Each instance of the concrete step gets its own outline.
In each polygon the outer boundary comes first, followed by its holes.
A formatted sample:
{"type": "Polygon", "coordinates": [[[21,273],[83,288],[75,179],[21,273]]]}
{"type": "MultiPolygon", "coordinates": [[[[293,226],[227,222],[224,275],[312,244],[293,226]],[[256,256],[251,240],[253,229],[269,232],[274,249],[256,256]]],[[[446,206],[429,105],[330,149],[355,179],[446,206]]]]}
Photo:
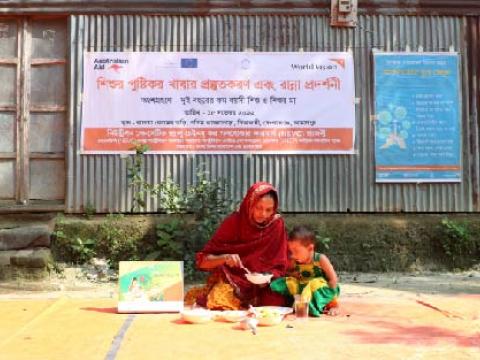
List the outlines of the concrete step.
{"type": "Polygon", "coordinates": [[[54,229],[55,218],[55,214],[17,214],[13,215],[4,215],[0,216],[0,281],[24,279],[27,280],[36,280],[41,279],[48,275],[53,259],[50,249],[51,235],[54,229]]]}
{"type": "Polygon", "coordinates": [[[48,225],[33,225],[27,226],[0,229],[0,251],[11,250],[15,250],[38,247],[50,247],[50,239],[51,231],[48,225]]]}
{"type": "Polygon", "coordinates": [[[21,279],[24,280],[36,280],[41,279],[49,275],[50,268],[53,261],[52,255],[49,248],[35,248],[33,249],[12,250],[4,251],[0,251],[0,280],[4,281],[21,279]]]}

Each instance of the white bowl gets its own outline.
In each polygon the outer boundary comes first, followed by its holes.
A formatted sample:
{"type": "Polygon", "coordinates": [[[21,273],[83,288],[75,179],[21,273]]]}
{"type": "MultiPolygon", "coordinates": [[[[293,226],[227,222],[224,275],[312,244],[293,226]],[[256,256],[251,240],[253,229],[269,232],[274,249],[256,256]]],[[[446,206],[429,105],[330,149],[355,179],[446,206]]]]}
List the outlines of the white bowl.
{"type": "Polygon", "coordinates": [[[228,311],[223,311],[220,315],[223,320],[230,322],[238,322],[246,318],[247,314],[247,311],[237,310],[232,310],[228,311]]]}
{"type": "Polygon", "coordinates": [[[246,273],[245,275],[248,281],[249,281],[254,284],[258,284],[257,285],[269,283],[273,275],[273,274],[252,273],[251,273],[246,273]]]}
{"type": "Polygon", "coordinates": [[[281,323],[283,319],[283,315],[277,315],[279,316],[270,317],[258,318],[258,325],[263,326],[270,326],[277,325],[281,323]]]}
{"type": "Polygon", "coordinates": [[[262,306],[258,307],[254,307],[254,310],[256,314],[263,313],[267,312],[271,310],[276,310],[274,311],[281,313],[279,314],[285,315],[293,313],[293,308],[291,307],[270,306],[269,306],[262,306]]]}
{"type": "Polygon", "coordinates": [[[280,324],[284,317],[284,313],[282,313],[282,311],[272,308],[266,307],[262,308],[257,308],[255,309],[256,317],[258,321],[258,325],[263,326],[269,326],[276,325],[280,324]]]}
{"type": "Polygon", "coordinates": [[[193,309],[191,310],[184,310],[182,313],[182,318],[185,322],[197,324],[198,323],[204,323],[210,321],[212,318],[212,314],[209,310],[201,309],[193,309]]]}

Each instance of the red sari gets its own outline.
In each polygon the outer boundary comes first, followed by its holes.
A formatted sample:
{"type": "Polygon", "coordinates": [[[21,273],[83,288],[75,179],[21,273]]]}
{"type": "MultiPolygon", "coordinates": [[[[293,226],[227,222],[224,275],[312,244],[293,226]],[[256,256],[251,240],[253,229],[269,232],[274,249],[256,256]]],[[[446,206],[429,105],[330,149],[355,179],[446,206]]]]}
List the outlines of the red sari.
{"type": "MultiPolygon", "coordinates": [[[[278,205],[278,196],[276,190],[271,184],[264,182],[258,182],[251,186],[242,202],[239,210],[233,213],[224,220],[211,239],[200,252],[196,254],[197,268],[201,263],[204,257],[210,254],[216,255],[223,254],[238,254],[244,265],[253,272],[265,272],[272,273],[274,278],[284,276],[287,266],[287,235],[282,217],[277,213],[278,205]],[[258,200],[267,193],[271,193],[275,200],[275,209],[274,214],[269,220],[262,224],[257,223],[252,219],[253,208],[258,200]]],[[[250,305],[283,305],[283,297],[271,291],[269,286],[262,287],[250,283],[245,277],[245,270],[237,267],[230,267],[225,264],[213,270],[203,296],[212,297],[209,293],[217,282],[222,282],[232,289],[234,297],[238,298],[241,308],[250,305]]],[[[196,300],[198,304],[215,308],[215,306],[209,306],[200,295],[196,300]]]]}

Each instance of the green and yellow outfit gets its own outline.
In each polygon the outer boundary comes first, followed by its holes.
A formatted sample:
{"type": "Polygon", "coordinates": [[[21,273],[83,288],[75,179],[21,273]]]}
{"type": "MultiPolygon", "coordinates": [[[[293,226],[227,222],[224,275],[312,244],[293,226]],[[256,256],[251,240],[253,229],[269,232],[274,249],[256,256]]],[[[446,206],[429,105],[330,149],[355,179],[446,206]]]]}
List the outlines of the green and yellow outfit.
{"type": "Polygon", "coordinates": [[[326,277],[320,265],[320,253],[314,253],[313,262],[306,264],[301,264],[297,262],[293,262],[292,266],[287,274],[287,277],[278,278],[273,281],[270,286],[272,290],[286,296],[291,303],[293,303],[293,295],[300,294],[305,298],[310,299],[309,306],[309,313],[313,316],[318,317],[326,310],[337,305],[336,302],[340,292],[339,286],[333,289],[329,287],[326,277]]]}

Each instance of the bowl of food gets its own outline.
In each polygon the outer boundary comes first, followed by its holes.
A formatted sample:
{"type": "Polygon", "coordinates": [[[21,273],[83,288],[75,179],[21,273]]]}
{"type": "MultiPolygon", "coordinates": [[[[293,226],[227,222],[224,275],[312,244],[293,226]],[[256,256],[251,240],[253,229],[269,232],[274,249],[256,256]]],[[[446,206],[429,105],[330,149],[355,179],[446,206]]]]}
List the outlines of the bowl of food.
{"type": "Polygon", "coordinates": [[[274,274],[268,273],[246,273],[245,276],[247,280],[254,284],[260,285],[269,283],[273,275],[274,274]]]}
{"type": "Polygon", "coordinates": [[[231,322],[238,322],[246,318],[247,316],[247,311],[239,310],[231,310],[229,311],[222,311],[221,315],[220,316],[224,321],[231,322]]]}
{"type": "Polygon", "coordinates": [[[185,310],[181,313],[183,321],[194,324],[202,323],[206,323],[212,319],[212,314],[209,310],[203,309],[188,309],[190,310],[185,310]]]}
{"type": "Polygon", "coordinates": [[[263,326],[271,326],[280,324],[283,319],[284,315],[285,314],[280,311],[275,309],[267,308],[260,309],[256,310],[256,317],[258,321],[258,325],[263,326]]]}

